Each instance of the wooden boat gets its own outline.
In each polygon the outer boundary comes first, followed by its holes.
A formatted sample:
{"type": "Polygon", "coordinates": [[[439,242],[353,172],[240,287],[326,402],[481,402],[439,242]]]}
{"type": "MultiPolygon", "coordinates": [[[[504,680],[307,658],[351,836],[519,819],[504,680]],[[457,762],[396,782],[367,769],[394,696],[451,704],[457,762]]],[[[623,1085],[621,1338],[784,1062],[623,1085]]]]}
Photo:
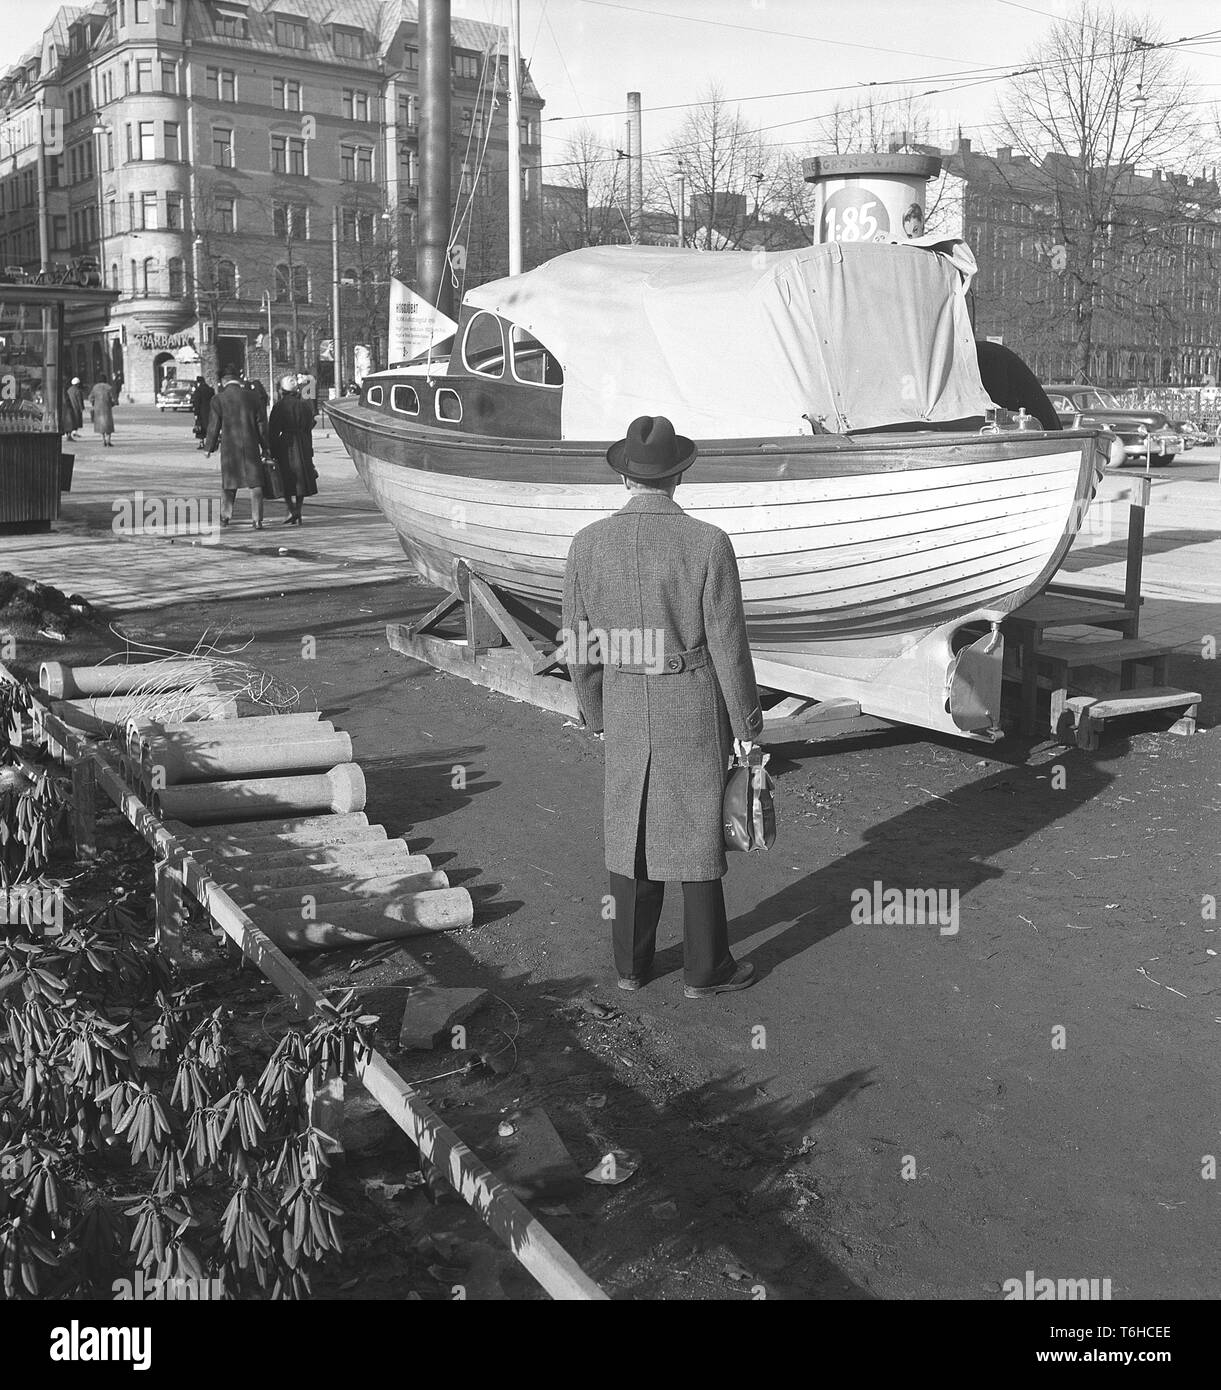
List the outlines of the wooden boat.
{"type": "Polygon", "coordinates": [[[972,737],[997,737],[1000,687],[1000,620],[1047,584],[1074,539],[1107,457],[1095,431],[1002,430],[984,420],[991,405],[982,391],[961,293],[961,256],[910,246],[828,246],[766,257],[617,248],[579,253],[469,293],[461,313],[452,360],[418,363],[365,378],[359,399],[330,403],[330,416],[374,501],[394,526],[408,558],[427,581],[451,590],[460,564],[553,624],[558,620],[566,552],[575,532],[624,504],[623,484],[605,462],[606,448],[636,414],[666,413],[699,442],[699,459],[677,491],[681,506],[729,533],[738,556],[749,634],[760,682],[791,695],[855,700],[865,713],[972,737]],[[838,297],[836,318],[857,318],[865,291],[886,296],[896,325],[916,321],[909,332],[859,334],[855,352],[836,352],[817,340],[827,325],[807,309],[784,317],[777,335],[767,318],[804,288],[814,300],[838,297]],[[703,363],[676,363],[672,324],[660,321],[658,295],[674,317],[675,276],[686,297],[703,363]],[[745,349],[728,365],[717,318],[735,313],[745,349]],[[720,404],[731,365],[740,379],[735,405],[720,404]],[[719,419],[735,430],[721,437],[705,431],[719,419]],[[566,328],[584,309],[586,328],[566,328]],[[760,348],[778,341],[773,361],[760,348]]]}

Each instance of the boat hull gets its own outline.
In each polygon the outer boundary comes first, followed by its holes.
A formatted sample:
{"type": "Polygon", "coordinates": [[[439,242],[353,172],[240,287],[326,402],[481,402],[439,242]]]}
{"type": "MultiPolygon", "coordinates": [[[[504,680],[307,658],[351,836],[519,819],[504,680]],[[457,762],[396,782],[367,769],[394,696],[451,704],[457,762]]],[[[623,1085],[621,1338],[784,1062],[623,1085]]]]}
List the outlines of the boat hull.
{"type": "MultiPolygon", "coordinates": [[[[894,682],[896,661],[915,671],[921,650],[937,651],[933,665],[951,663],[964,641],[953,634],[966,625],[997,622],[1047,584],[1079,529],[1104,460],[1093,431],[1042,434],[875,436],[866,444],[810,437],[787,440],[700,442],[700,458],[677,495],[684,509],[728,532],[738,557],[749,637],[761,669],[790,671],[785,689],[822,698],[894,682]]],[[[407,555],[424,579],[452,588],[458,561],[547,615],[558,615],[567,550],[577,530],[617,510],[626,500],[622,483],[604,462],[605,445],[546,441],[502,441],[389,424],[376,412],[344,403],[330,407],[331,417],[369,492],[396,531],[407,555]]],[[[930,725],[958,731],[939,686],[932,701],[945,718],[930,725]]],[[[898,718],[909,700],[887,715],[874,691],[860,702],[866,711],[898,718]]]]}

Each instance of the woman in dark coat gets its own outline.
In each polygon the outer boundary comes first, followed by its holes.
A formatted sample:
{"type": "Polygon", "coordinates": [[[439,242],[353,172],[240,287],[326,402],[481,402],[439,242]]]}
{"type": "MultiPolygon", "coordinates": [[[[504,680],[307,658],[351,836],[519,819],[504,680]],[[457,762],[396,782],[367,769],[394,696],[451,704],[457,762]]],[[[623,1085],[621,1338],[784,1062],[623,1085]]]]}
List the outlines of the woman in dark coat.
{"type": "Polygon", "coordinates": [[[117,399],[117,393],[108,382],[101,380],[93,385],[89,397],[92,413],[93,431],[102,435],[102,442],[105,447],[113,447],[111,437],[114,431],[113,407],[117,399]]]}
{"type": "Polygon", "coordinates": [[[313,462],[312,433],[315,421],[313,408],[300,396],[300,385],[295,375],[288,375],[281,380],[281,398],[271,410],[268,426],[269,449],[278,467],[288,513],[283,524],[300,525],[303,498],[317,494],[317,476],[313,462]]]}
{"type": "Polygon", "coordinates": [[[79,377],[73,377],[70,385],[66,393],[66,400],[67,410],[65,422],[67,426],[67,439],[75,440],[76,432],[82,428],[84,413],[84,397],[79,377]]]}

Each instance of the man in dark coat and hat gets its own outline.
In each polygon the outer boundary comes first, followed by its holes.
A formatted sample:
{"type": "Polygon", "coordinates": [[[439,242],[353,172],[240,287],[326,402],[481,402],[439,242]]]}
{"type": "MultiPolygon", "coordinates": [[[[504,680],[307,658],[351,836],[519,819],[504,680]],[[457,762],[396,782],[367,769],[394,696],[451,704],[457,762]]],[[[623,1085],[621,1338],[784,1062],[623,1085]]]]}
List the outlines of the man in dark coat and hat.
{"type": "Polygon", "coordinates": [[[211,404],[216,392],[201,374],[196,379],[190,402],[195,421],[194,432],[199,442],[198,448],[203,449],[207,431],[211,404]]]}
{"type": "Polygon", "coordinates": [[[638,990],[650,977],[665,883],[684,884],[684,991],[691,999],[744,988],[754,980],[754,966],[736,963],[730,951],[721,879],[726,871],[721,804],[732,738],[751,741],[762,729],[762,716],[747,637],[736,556],[725,532],[687,515],[673,499],[674,489],[698,452],[664,417],[639,417],[606,457],[631,494],[622,510],[575,535],[566,563],[563,614],[564,653],[587,727],[605,734],[604,833],[619,987],[638,990]]]}
{"type": "Polygon", "coordinates": [[[223,498],[221,524],[227,526],[231,522],[237,491],[242,488],[250,488],[252,497],[252,527],[263,530],[263,475],[262,460],[267,451],[266,417],[253,393],[242,386],[236,371],[229,367],[222,373],[221,386],[211,403],[209,424],[205,445],[208,457],[215,452],[219,444],[221,452],[221,482],[223,498]]]}

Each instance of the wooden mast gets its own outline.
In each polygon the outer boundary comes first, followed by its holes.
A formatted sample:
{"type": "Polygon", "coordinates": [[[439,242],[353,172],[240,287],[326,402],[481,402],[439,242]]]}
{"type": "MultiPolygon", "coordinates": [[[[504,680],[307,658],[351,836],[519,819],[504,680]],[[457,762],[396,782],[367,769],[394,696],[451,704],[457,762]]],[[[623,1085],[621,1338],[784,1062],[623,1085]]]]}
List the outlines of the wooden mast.
{"type": "Polygon", "coordinates": [[[420,206],[417,275],[421,295],[445,314],[452,316],[453,300],[448,251],[451,213],[451,127],[450,58],[451,0],[420,0],[419,27],[421,108],[420,115],[420,206]]]}

